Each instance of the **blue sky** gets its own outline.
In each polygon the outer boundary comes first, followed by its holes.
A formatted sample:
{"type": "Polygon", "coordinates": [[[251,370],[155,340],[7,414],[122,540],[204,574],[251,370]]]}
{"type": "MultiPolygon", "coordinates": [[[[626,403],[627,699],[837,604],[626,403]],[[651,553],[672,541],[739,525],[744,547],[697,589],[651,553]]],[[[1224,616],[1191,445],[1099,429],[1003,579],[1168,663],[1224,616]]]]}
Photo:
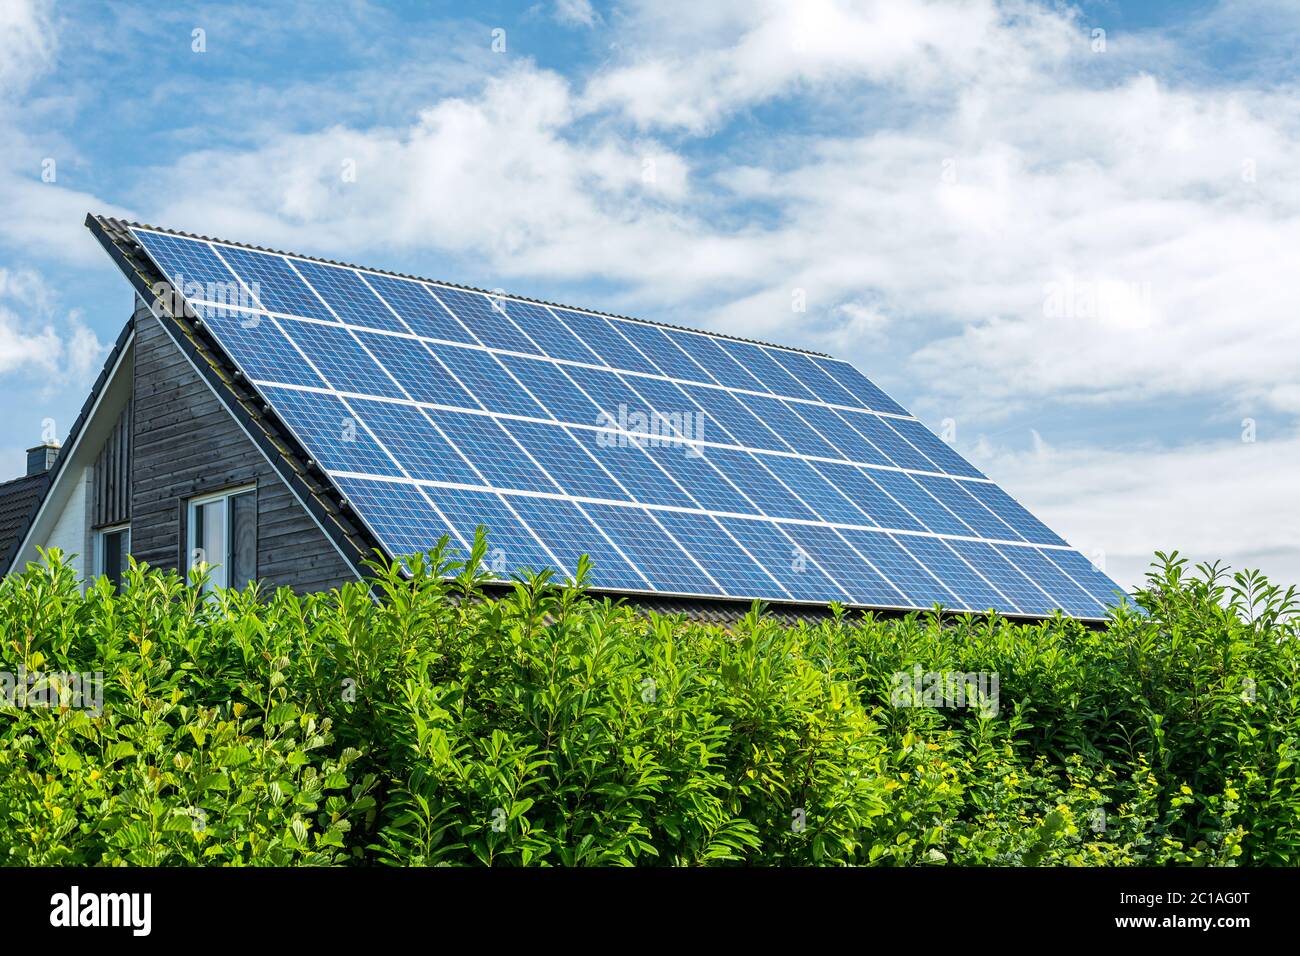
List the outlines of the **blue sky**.
{"type": "Polygon", "coordinates": [[[123,4],[3,0],[0,20],[0,474],[16,474],[47,417],[65,434],[130,306],[130,291],[81,224],[91,210],[197,232],[826,351],[854,362],[934,428],[951,419],[958,448],[1124,583],[1137,582],[1156,548],[1300,580],[1300,510],[1294,500],[1300,453],[1300,268],[1300,116],[1295,57],[1300,10],[1269,0],[1169,3],[830,2],[430,3],[123,4]]]}

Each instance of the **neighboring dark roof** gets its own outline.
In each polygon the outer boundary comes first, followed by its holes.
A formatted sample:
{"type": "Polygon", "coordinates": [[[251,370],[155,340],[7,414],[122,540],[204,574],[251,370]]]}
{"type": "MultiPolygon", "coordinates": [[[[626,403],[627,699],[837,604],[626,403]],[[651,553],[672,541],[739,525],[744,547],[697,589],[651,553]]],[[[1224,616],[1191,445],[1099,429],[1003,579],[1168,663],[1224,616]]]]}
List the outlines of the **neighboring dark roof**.
{"type": "Polygon", "coordinates": [[[156,226],[89,214],[87,224],[94,220],[111,232],[126,234],[130,228],[139,228],[159,233],[208,242],[215,242],[234,247],[285,256],[418,281],[493,296],[498,295],[524,302],[666,328],[689,332],[827,358],[834,358],[828,354],[802,348],[757,340],[714,331],[695,328],[532,298],[498,290],[492,290],[382,269],[238,242],[156,226]]]}
{"type": "Polygon", "coordinates": [[[0,576],[7,572],[11,559],[11,553],[15,551],[30,521],[50,484],[50,472],[41,472],[34,475],[26,476],[0,484],[0,576]]]}

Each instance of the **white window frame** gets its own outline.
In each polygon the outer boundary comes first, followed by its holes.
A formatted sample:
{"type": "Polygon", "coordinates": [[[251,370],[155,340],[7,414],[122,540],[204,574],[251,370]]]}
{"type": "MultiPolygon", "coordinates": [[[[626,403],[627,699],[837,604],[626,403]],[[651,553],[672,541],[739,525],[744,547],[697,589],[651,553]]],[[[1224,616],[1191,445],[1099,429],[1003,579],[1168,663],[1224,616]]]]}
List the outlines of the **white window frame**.
{"type": "MultiPolygon", "coordinates": [[[[241,495],[256,492],[256,484],[248,484],[190,498],[186,501],[186,550],[185,569],[187,580],[190,571],[194,569],[199,548],[195,538],[197,508],[224,499],[224,527],[222,531],[222,544],[224,552],[219,563],[211,561],[211,556],[205,556],[208,575],[205,591],[229,586],[228,571],[230,560],[232,510],[228,500],[241,495]]],[[[238,586],[242,587],[245,582],[240,582],[238,586]]]]}
{"type": "MultiPolygon", "coordinates": [[[[131,549],[131,527],[129,523],[122,523],[114,525],[94,529],[94,573],[91,579],[96,580],[106,574],[106,552],[105,548],[106,540],[109,535],[121,532],[126,532],[126,543],[128,557],[131,549]]],[[[122,570],[124,575],[128,569],[125,566],[122,570]]]]}

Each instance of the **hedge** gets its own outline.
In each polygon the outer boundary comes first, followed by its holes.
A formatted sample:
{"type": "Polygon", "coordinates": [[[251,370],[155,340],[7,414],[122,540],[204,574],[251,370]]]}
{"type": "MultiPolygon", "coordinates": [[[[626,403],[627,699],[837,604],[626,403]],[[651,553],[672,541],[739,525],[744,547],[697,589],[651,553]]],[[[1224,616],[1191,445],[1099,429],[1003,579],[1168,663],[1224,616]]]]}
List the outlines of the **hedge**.
{"type": "Polygon", "coordinates": [[[1161,553],[1143,587],[1099,629],[1060,616],[1037,624],[935,611],[891,618],[836,609],[827,621],[786,626],[755,607],[731,628],[641,612],[586,593],[584,573],[564,587],[541,574],[487,590],[482,541],[463,563],[441,549],[397,563],[375,562],[369,580],[307,597],[250,587],[206,597],[178,575],[134,565],[120,591],[102,580],[84,591],[58,551],[0,583],[0,670],[7,674],[0,726],[0,859],[10,865],[1295,865],[1300,863],[1300,781],[1294,760],[1300,721],[1295,590],[1161,553]],[[102,706],[69,696],[66,674],[102,672],[102,706]],[[969,692],[948,707],[934,676],[959,675],[946,688],[969,692]]]}

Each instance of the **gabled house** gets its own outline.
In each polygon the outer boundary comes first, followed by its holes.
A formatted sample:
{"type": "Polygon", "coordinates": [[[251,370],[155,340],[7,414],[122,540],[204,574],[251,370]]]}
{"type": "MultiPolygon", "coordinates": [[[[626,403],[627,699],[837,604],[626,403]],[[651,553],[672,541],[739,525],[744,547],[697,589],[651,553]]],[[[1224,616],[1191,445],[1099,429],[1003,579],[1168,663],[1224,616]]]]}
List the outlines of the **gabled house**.
{"type": "Polygon", "coordinates": [[[1118,588],[1079,554],[848,364],[828,356],[213,240],[91,215],[86,224],[135,289],[134,307],[62,448],[35,450],[28,476],[0,488],[0,572],[22,567],[53,545],[72,555],[83,578],[120,577],[128,557],[182,573],[202,562],[217,587],[259,581],[308,593],[359,579],[376,551],[395,556],[431,547],[443,533],[464,549],[480,522],[495,536],[494,571],[553,566],[570,573],[579,553],[595,557],[593,590],[650,607],[727,620],[745,612],[755,597],[783,617],[822,616],[832,603],[897,612],[934,606],[1036,618],[1061,610],[1086,620],[1103,618],[1118,588]]]}

